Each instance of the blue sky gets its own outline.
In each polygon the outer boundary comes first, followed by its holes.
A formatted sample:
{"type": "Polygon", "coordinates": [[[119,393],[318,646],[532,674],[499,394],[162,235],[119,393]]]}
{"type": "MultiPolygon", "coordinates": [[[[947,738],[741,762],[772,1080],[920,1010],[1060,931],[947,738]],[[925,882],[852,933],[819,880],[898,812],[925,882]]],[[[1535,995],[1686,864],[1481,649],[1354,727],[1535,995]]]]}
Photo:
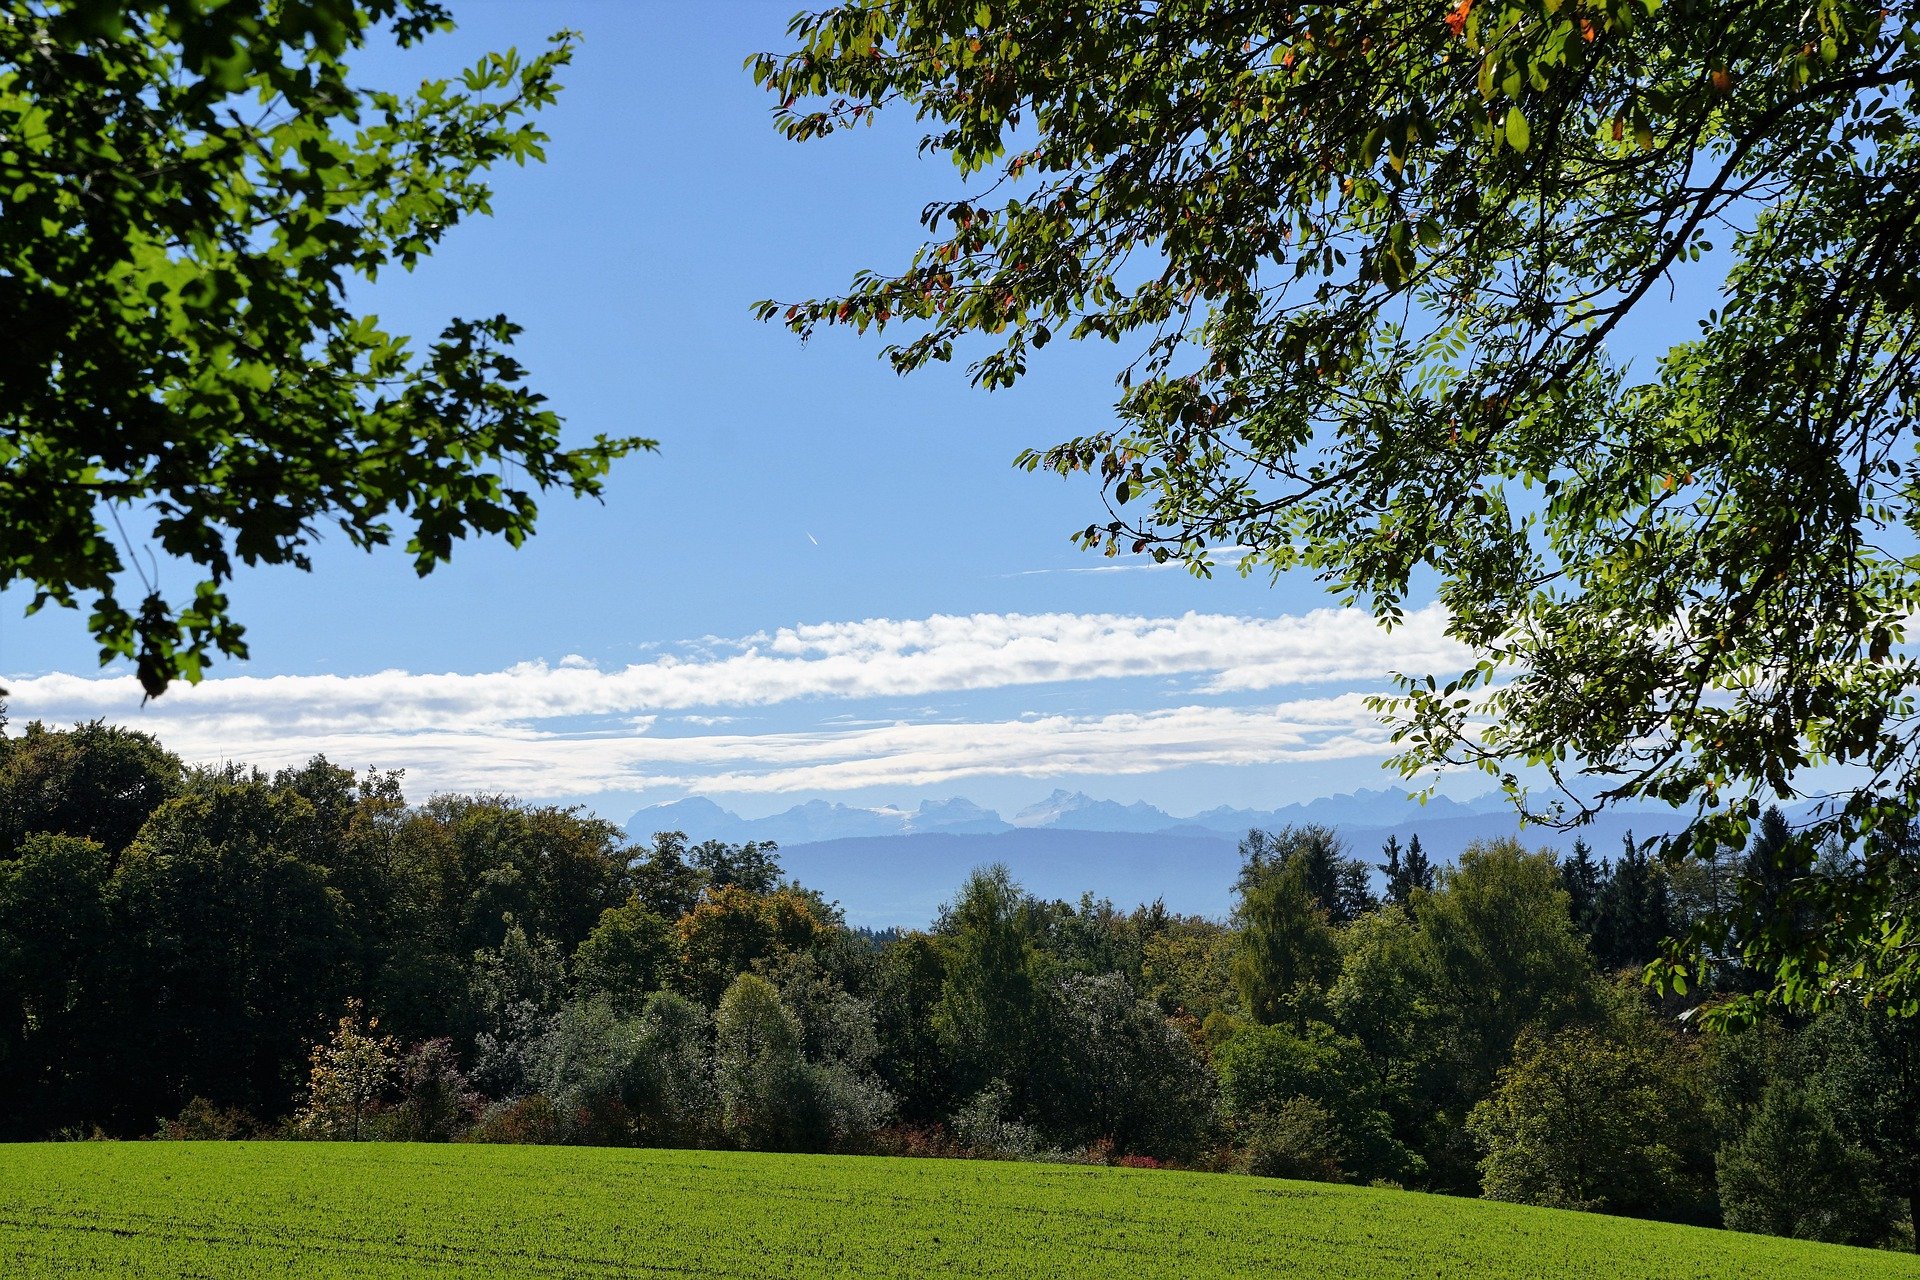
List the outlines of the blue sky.
{"type": "Polygon", "coordinates": [[[742,59],[782,45],[792,0],[773,4],[467,3],[457,32],[408,55],[365,58],[361,79],[396,82],[452,72],[490,48],[533,47],[561,26],[583,34],[559,104],[545,114],[550,163],[495,175],[494,217],[459,227],[413,276],[386,278],[365,299],[388,323],[426,338],[450,316],[507,313],[526,328],[519,355],[574,433],[647,434],[662,450],[619,465],[603,505],[553,503],[523,549],[474,543],[423,582],[398,550],[364,557],[334,540],[314,569],[244,574],[232,592],[255,656],[143,709],[128,678],[101,679],[80,615],[20,616],[23,593],[0,602],[0,658],[16,721],[100,716],[153,730],[191,759],[283,764],[320,749],[342,765],[408,769],[410,792],[478,788],[585,803],[618,819],[640,804],[699,791],[752,815],[818,796],[866,805],[963,794],[1010,811],[1061,785],[1186,813],[1220,803],[1267,806],[1387,782],[1382,734],[1356,697],[1385,687],[1385,673],[1448,659],[1434,614],[1392,639],[1333,611],[1315,586],[1119,565],[1073,550],[1066,535],[1100,513],[1091,487],[1014,471],[1014,454],[1097,426],[1109,417],[1116,348],[1055,344],[1021,387],[991,394],[970,389],[960,364],[899,379],[870,339],[826,332],[807,345],[750,317],[751,302],[830,293],[858,267],[901,261],[915,245],[919,207],[960,187],[953,169],[917,156],[910,118],[799,146],[777,136],[742,59]]]}

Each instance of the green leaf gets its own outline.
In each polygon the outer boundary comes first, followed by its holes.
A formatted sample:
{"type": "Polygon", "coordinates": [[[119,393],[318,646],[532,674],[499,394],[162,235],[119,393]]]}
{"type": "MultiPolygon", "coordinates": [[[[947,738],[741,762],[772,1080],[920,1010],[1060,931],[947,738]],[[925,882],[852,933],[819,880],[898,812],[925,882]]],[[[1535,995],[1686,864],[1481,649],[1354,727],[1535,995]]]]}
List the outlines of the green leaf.
{"type": "Polygon", "coordinates": [[[1509,143],[1516,152],[1527,152],[1531,143],[1530,125],[1518,105],[1510,108],[1505,121],[1505,135],[1509,143]]]}

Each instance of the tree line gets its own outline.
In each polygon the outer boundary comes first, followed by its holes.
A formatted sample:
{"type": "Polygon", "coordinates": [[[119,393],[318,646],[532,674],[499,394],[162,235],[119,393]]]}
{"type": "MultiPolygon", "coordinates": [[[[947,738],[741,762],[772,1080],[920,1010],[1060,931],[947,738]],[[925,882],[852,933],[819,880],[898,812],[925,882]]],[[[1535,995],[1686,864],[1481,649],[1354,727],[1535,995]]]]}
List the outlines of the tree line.
{"type": "Polygon", "coordinates": [[[1708,1028],[1700,1012],[1757,982],[1730,948],[1701,991],[1655,998],[1638,976],[1668,938],[1731,899],[1834,873],[1774,812],[1744,855],[1672,867],[1630,843],[1613,859],[1481,843],[1448,868],[1392,840],[1370,864],[1320,826],[1248,833],[1231,919],[1036,898],[999,866],[974,872],[926,930],[853,930],[833,903],[786,877],[773,844],[697,842],[671,831],[640,845],[580,810],[453,794],[409,804],[394,773],[357,775],[317,758],[296,770],[190,769],[149,736],[97,723],[0,735],[0,1137],[273,1137],[560,1142],[1077,1160],[1376,1183],[1865,1244],[1909,1244],[1920,1187],[1920,1039],[1913,1021],[1855,1002],[1708,1028]]]}

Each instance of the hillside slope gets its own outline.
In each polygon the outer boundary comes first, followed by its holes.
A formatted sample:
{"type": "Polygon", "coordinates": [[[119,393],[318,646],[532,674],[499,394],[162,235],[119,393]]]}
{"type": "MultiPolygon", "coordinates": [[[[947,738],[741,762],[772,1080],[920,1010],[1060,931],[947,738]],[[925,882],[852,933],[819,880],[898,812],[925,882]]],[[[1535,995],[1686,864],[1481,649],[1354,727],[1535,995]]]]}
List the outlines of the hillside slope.
{"type": "Polygon", "coordinates": [[[563,1148],[346,1144],[75,1143],[0,1147],[0,1274],[11,1278],[77,1275],[606,1276],[633,1274],[727,1276],[1185,1276],[1634,1278],[1920,1277],[1914,1257],[1638,1221],[1381,1190],[1175,1172],[977,1162],[563,1148]]]}

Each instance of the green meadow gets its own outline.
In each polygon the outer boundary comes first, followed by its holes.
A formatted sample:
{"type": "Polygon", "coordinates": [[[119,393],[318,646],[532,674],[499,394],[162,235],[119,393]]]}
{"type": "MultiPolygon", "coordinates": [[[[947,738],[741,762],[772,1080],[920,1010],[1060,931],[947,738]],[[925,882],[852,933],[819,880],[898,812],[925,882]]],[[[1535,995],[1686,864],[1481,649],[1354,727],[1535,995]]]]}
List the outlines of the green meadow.
{"type": "Polygon", "coordinates": [[[1645,1277],[1920,1277],[1920,1259],[1884,1252],[1415,1193],[1209,1174],[991,1162],[517,1146],[172,1142],[0,1145],[0,1276],[489,1275],[907,1276],[916,1275],[1308,1276],[1645,1277]]]}

